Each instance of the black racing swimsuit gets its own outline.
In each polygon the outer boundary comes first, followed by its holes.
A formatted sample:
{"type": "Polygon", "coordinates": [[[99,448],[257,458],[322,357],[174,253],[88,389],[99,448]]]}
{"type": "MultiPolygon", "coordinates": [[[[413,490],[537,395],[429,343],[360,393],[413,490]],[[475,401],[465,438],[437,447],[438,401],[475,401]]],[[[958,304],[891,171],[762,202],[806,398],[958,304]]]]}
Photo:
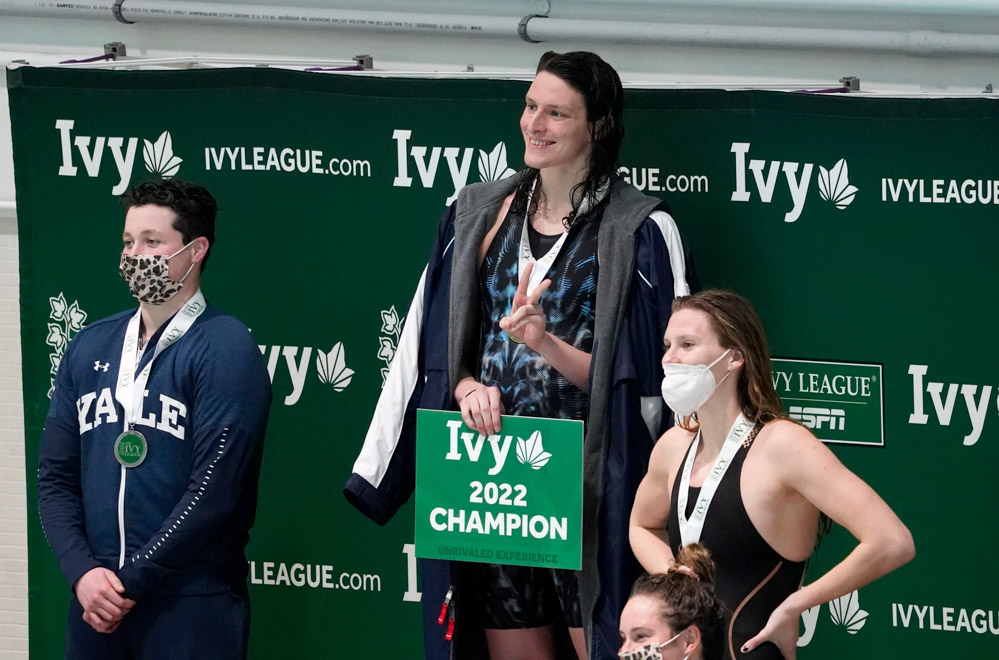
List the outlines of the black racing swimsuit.
{"type": "MultiPolygon", "coordinates": [[[[499,327],[499,321],[510,313],[519,280],[518,256],[524,220],[522,215],[508,213],[484,258],[480,271],[483,328],[480,349],[480,372],[478,380],[485,385],[499,387],[503,408],[507,414],[540,417],[585,420],[589,402],[588,395],[555,370],[539,355],[525,345],[511,341],[508,334],[499,327]]],[[[546,276],[553,282],[539,301],[547,317],[547,331],[571,345],[588,353],[592,351],[598,269],[596,256],[599,223],[595,216],[570,228],[566,240],[546,276]]]]}
{"type": "MultiPolygon", "coordinates": [[[[728,611],[729,620],[724,646],[726,659],[769,660],[783,660],[777,645],[766,642],[747,655],[739,650],[744,643],[760,632],[777,606],[800,587],[806,562],[795,562],[784,559],[762,538],[747,514],[740,492],[741,471],[749,448],[741,446],[718,486],[707,513],[700,541],[710,551],[717,568],[716,592],[728,611]]],[[[677,506],[680,479],[678,474],[674,482],[667,525],[667,531],[674,557],[678,554],[681,542],[677,506]]],[[[701,488],[689,488],[686,516],[691,516],[701,488]]]]}

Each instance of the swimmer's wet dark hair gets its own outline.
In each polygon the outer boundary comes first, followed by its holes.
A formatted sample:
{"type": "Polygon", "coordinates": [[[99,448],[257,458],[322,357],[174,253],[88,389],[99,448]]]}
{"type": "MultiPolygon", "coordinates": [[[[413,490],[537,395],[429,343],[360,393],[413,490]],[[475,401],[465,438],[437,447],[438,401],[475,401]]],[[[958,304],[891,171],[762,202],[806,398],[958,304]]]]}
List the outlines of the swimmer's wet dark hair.
{"type": "MultiPolygon", "coordinates": [[[[586,178],[571,190],[572,212],[562,221],[567,228],[577,220],[578,210],[584,199],[588,199],[589,209],[597,207],[597,193],[601,185],[617,176],[617,161],[624,136],[623,115],[623,88],[617,72],[594,52],[578,51],[561,54],[549,51],[541,56],[536,73],[546,72],[556,76],[578,92],[583,98],[591,133],[592,147],[586,178]]],[[[532,199],[531,209],[526,209],[526,200],[537,179],[538,169],[526,168],[521,173],[521,179],[513,205],[513,212],[531,214],[536,210],[537,196],[532,199]]]]}

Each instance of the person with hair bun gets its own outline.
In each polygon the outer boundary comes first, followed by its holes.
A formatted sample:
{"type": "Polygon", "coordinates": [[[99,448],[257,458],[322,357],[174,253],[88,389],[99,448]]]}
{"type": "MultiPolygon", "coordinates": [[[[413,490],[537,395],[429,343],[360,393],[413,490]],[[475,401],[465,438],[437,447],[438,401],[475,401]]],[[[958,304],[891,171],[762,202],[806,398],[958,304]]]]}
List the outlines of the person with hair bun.
{"type": "Polygon", "coordinates": [[[789,419],[774,388],[768,347],[760,320],[748,300],[728,291],[709,290],[675,300],[664,338],[662,396],[681,422],[665,433],[652,452],[648,473],[638,489],[631,517],[630,539],[634,553],[648,572],[666,572],[681,546],[698,540],[710,550],[718,569],[718,596],[732,614],[725,636],[725,657],[775,660],[795,658],[801,612],[856,590],[911,560],[915,551],[911,533],[873,489],[844,466],[806,427],[789,419]],[[822,514],[847,529],[859,543],[839,564],[802,588],[805,562],[812,555],[818,536],[822,514]]]}
{"type": "Polygon", "coordinates": [[[623,660],[719,660],[723,657],[724,609],[714,592],[715,566],[707,549],[699,543],[691,543],[681,549],[674,564],[663,574],[644,574],[635,583],[620,620],[621,647],[618,656],[623,660]]]}

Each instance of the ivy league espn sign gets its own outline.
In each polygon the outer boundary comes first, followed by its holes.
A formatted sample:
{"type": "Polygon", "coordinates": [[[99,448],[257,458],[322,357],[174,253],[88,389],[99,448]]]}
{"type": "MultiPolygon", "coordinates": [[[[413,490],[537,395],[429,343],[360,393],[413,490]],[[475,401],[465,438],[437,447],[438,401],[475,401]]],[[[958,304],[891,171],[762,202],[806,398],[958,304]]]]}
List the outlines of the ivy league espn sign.
{"type": "Polygon", "coordinates": [[[827,443],[852,444],[884,446],[884,421],[881,365],[856,363],[774,358],[771,365],[774,385],[788,415],[811,429],[820,440],[827,443]]]}

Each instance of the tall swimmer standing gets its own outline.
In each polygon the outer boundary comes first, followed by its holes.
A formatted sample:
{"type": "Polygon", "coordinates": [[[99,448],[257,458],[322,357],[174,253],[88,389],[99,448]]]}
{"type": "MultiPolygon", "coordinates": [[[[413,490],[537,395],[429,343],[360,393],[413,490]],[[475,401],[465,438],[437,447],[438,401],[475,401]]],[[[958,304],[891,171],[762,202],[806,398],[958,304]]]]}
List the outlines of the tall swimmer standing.
{"type": "Polygon", "coordinates": [[[454,596],[443,609],[455,618],[454,645],[461,647],[471,630],[482,629],[492,660],[556,658],[556,626],[567,624],[578,657],[611,658],[619,647],[618,616],[639,569],[627,548],[627,515],[656,437],[669,421],[657,391],[661,341],[674,296],[689,294],[687,264],[677,228],[660,200],[640,193],[617,176],[617,158],[623,135],[623,90],[616,71],[592,52],[547,53],[541,58],[520,119],[525,146],[525,169],[510,179],[466,186],[441,221],[431,261],[417,295],[423,313],[410,313],[400,344],[420,347],[412,380],[398,352],[346,493],[349,499],[375,520],[386,520],[411,492],[411,464],[395,459],[413,443],[406,416],[415,407],[461,411],[465,424],[485,434],[499,432],[502,414],[585,420],[583,566],[579,572],[482,564],[421,564],[427,657],[443,657],[450,649],[439,644],[444,632],[436,624],[446,592],[454,596]],[[390,445],[396,448],[389,456],[379,449],[390,445]],[[398,402],[400,390],[409,400],[398,402]]]}

